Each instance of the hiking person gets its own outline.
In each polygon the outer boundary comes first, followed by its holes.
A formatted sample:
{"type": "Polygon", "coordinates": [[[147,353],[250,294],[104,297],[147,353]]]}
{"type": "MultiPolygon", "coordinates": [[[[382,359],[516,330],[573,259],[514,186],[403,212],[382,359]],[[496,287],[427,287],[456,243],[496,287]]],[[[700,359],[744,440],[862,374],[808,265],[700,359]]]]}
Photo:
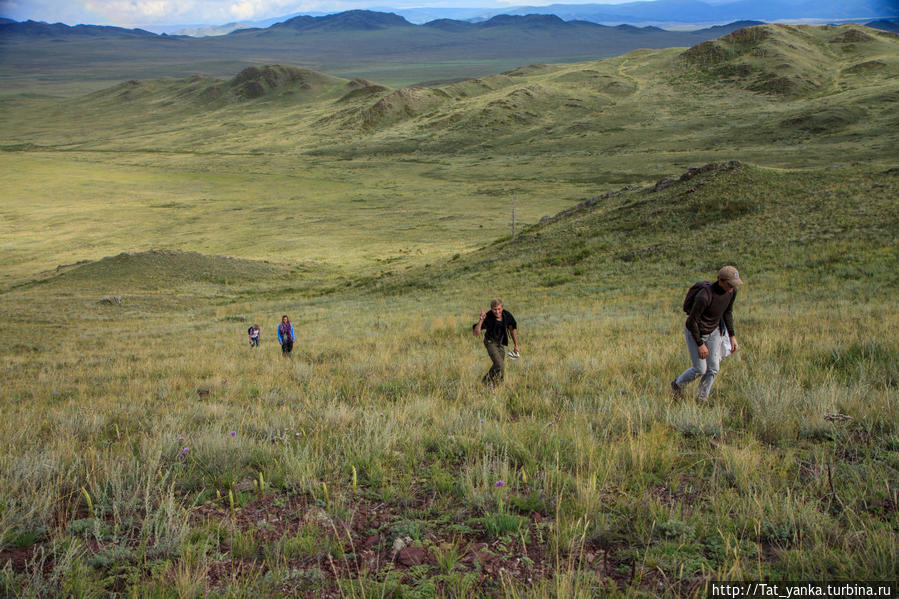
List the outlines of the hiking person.
{"type": "Polygon", "coordinates": [[[712,385],[717,375],[722,357],[722,335],[726,332],[730,339],[731,353],[736,352],[739,348],[734,332],[732,308],[737,295],[736,288],[744,283],[734,266],[725,266],[718,271],[717,279],[714,283],[702,282],[694,284],[688,293],[683,306],[688,315],[684,328],[686,343],[692,366],[686,370],[675,380],[671,382],[671,389],[675,398],[681,398],[684,386],[697,378],[701,377],[696,397],[698,402],[707,402],[712,385]]]}
{"type": "Polygon", "coordinates": [[[282,349],[282,355],[286,357],[290,355],[295,340],[294,329],[287,315],[284,315],[281,322],[278,327],[278,339],[282,349]]]}
{"type": "Polygon", "coordinates": [[[481,380],[486,384],[495,384],[503,381],[505,352],[504,347],[508,345],[508,338],[510,334],[514,344],[514,350],[509,356],[518,357],[519,353],[519,346],[517,336],[517,323],[512,314],[504,309],[502,299],[492,299],[490,305],[490,311],[481,310],[479,321],[472,326],[473,334],[477,338],[484,330],[484,344],[493,365],[481,380]]]}
{"type": "Polygon", "coordinates": [[[251,347],[258,347],[260,342],[260,328],[258,324],[255,324],[248,328],[249,343],[251,347]]]}

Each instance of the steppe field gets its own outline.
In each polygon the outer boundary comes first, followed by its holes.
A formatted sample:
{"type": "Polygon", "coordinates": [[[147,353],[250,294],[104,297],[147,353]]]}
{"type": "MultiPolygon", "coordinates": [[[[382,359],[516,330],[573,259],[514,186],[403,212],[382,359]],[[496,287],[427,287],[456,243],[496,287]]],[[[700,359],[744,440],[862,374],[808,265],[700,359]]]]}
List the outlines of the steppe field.
{"type": "Polygon", "coordinates": [[[0,313],[6,331],[0,370],[0,597],[708,597],[711,581],[882,581],[896,593],[899,550],[899,36],[862,27],[760,26],[687,48],[640,50],[600,61],[536,65],[433,87],[397,88],[284,64],[250,67],[222,80],[203,76],[127,80],[87,95],[47,96],[13,85],[0,96],[0,313]],[[688,286],[733,263],[746,281],[734,306],[740,351],[724,360],[709,404],[672,399],[668,383],[687,367],[681,303],[688,286]],[[522,358],[507,361],[506,381],[494,389],[479,382],[490,361],[470,328],[492,297],[501,297],[518,322],[522,358]],[[274,332],[282,314],[290,315],[298,338],[292,357],[282,357],[274,332]],[[262,347],[248,347],[247,327],[261,324],[262,347]]]}

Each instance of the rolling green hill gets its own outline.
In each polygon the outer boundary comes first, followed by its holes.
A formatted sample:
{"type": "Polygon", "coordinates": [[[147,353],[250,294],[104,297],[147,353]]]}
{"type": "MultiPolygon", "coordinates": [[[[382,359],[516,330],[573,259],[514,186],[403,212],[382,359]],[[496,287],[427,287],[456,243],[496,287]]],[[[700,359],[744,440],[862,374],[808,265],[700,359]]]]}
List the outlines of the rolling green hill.
{"type": "Polygon", "coordinates": [[[513,209],[520,224],[528,224],[594,195],[630,184],[647,184],[709,161],[738,160],[767,167],[822,168],[861,162],[888,168],[896,163],[899,40],[891,34],[858,28],[765,26],[741,31],[690,49],[645,50],[598,62],[527,66],[498,75],[433,87],[392,88],[364,79],[347,80],[294,66],[251,67],[226,80],[203,78],[134,80],[73,100],[10,97],[3,102],[5,182],[11,193],[7,213],[28,223],[25,232],[49,226],[62,233],[77,225],[34,207],[55,205],[55,194],[101,211],[120,227],[108,234],[79,232],[75,246],[52,242],[35,251],[14,234],[5,249],[11,277],[25,277],[59,264],[159,246],[252,258],[309,261],[378,269],[388,260],[411,264],[413,255],[447,257],[508,232],[513,209]],[[253,228],[266,231],[258,246],[215,232],[211,218],[235,232],[253,228]],[[373,236],[353,235],[350,247],[345,243],[347,227],[381,231],[373,236]],[[136,228],[130,214],[142,213],[146,227],[136,228]],[[57,182],[53,191],[39,184],[42,176],[57,182]],[[395,219],[396,206],[406,206],[405,219],[395,219]]]}

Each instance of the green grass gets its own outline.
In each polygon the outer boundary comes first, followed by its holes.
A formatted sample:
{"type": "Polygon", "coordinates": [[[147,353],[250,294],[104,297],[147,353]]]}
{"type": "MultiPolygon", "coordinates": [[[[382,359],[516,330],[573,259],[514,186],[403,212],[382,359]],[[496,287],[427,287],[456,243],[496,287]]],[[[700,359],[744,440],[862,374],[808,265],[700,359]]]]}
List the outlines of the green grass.
{"type": "MultiPolygon", "coordinates": [[[[368,130],[322,123],[337,95],[293,105],[278,93],[248,102],[233,100],[209,114],[185,104],[161,106],[180,84],[164,82],[134,114],[97,95],[74,105],[8,103],[3,117],[10,144],[39,145],[0,152],[4,190],[0,316],[9,327],[0,362],[0,529],[0,590],[10,596],[508,596],[513,597],[700,596],[712,580],[893,580],[897,561],[899,318],[894,307],[899,184],[887,98],[896,82],[859,76],[843,90],[773,98],[686,68],[674,49],[579,65],[552,65],[441,88],[454,102],[368,130]],[[724,361],[708,407],[669,399],[668,382],[686,367],[680,304],[691,282],[709,278],[722,263],[736,263],[745,279],[734,313],[742,350],[724,361]],[[523,358],[508,362],[506,382],[494,391],[477,383],[489,360],[469,327],[493,296],[501,296],[519,321],[523,358]],[[841,119],[839,132],[816,132],[818,120],[774,127],[819,105],[843,117],[865,105],[865,119],[841,119]],[[577,94],[601,111],[575,128],[554,98],[577,94]],[[274,340],[276,322],[286,312],[298,332],[294,356],[284,360],[274,340]],[[514,102],[544,129],[496,122],[496,111],[514,102]],[[243,123],[243,135],[206,136],[216,123],[243,123]],[[249,349],[245,329],[256,321],[262,326],[262,348],[249,349]],[[682,166],[724,159],[741,159],[687,172],[682,166]],[[511,236],[511,205],[519,223],[511,236]]],[[[344,118],[355,118],[377,102],[359,101],[344,118]]],[[[844,30],[805,29],[825,40],[844,30]]],[[[830,57],[819,68],[844,68],[830,57]]]]}

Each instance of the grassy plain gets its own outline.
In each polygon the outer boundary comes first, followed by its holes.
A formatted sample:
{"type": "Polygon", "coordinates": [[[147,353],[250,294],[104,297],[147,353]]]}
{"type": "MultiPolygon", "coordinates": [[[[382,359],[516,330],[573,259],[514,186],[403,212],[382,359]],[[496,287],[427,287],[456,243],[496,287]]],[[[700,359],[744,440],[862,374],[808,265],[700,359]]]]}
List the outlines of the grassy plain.
{"type": "Polygon", "coordinates": [[[219,95],[214,106],[183,99],[218,84],[198,81],[131,84],[66,105],[47,100],[5,103],[2,182],[12,198],[3,206],[1,318],[12,326],[2,368],[0,456],[0,589],[13,596],[461,596],[577,597],[705,595],[709,580],[895,580],[899,526],[898,314],[895,310],[899,181],[895,150],[896,40],[879,33],[867,44],[830,43],[849,28],[769,28],[771,39],[731,38],[697,50],[701,65],[676,51],[644,52],[590,64],[542,66],[424,93],[377,90],[328,79],[310,100],[290,101],[297,89],[282,84],[251,100],[219,95]],[[666,384],[686,366],[679,304],[688,285],[733,262],[747,279],[736,308],[741,351],[725,361],[709,407],[669,400],[666,384]],[[520,321],[523,355],[497,390],[479,386],[487,356],[469,328],[480,308],[498,294],[520,321]],[[747,89],[765,81],[766,65],[730,74],[740,43],[755,57],[805,43],[823,53],[774,95],[747,89]],[[291,315],[300,339],[292,359],[281,359],[273,332],[283,313],[291,315]],[[251,351],[243,335],[253,321],[263,325],[263,347],[251,351]],[[686,165],[741,159],[685,174],[686,165]],[[526,229],[510,236],[511,205],[526,229]],[[877,60],[873,75],[846,70],[877,60]]]}

